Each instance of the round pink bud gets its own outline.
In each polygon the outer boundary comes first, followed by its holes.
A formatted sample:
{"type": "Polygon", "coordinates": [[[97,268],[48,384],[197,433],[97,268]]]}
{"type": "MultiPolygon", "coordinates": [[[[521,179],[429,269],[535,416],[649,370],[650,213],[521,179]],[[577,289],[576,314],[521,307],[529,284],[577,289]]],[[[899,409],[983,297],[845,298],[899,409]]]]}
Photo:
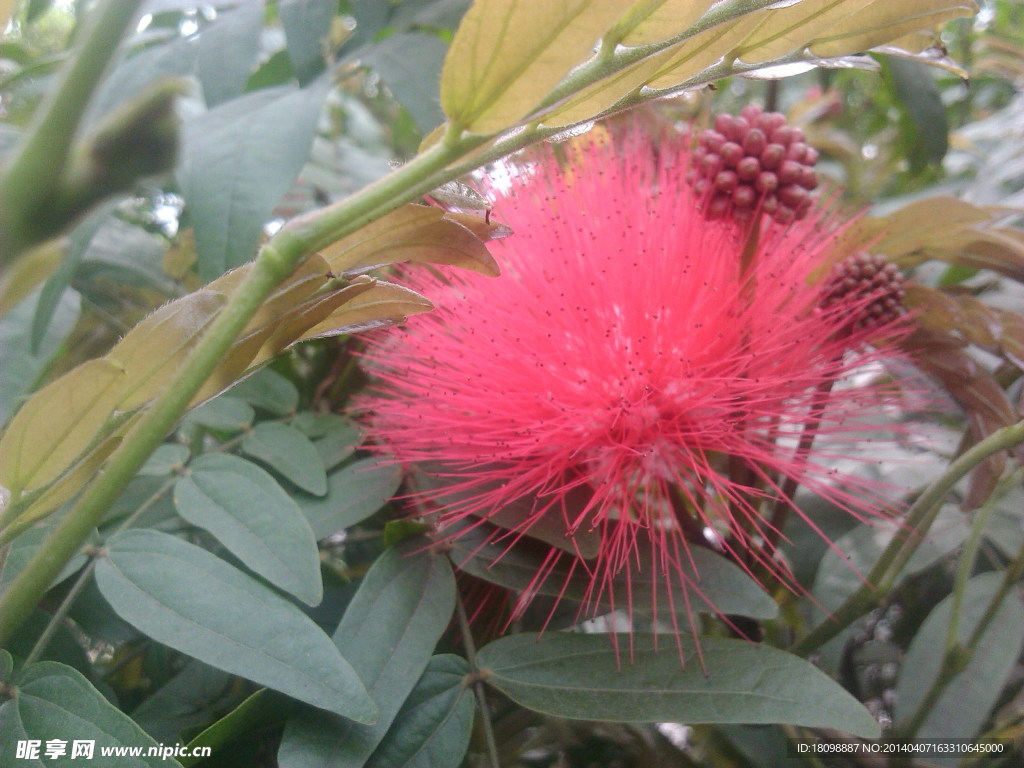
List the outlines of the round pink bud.
{"type": "Polygon", "coordinates": [[[756,124],[756,120],[762,115],[762,108],[756,104],[748,104],[742,108],[740,114],[744,118],[751,124],[756,124]]]}
{"type": "Polygon", "coordinates": [[[725,143],[722,147],[720,153],[725,166],[731,168],[735,167],[744,154],[741,146],[737,143],[731,141],[725,143]]]}
{"type": "Polygon", "coordinates": [[[702,146],[713,152],[717,152],[725,142],[725,137],[717,131],[713,130],[704,130],[700,136],[700,142],[702,146]]]}
{"type": "Polygon", "coordinates": [[[773,214],[778,208],[778,200],[774,194],[768,194],[763,198],[761,205],[762,210],[766,213],[773,214]]]}
{"type": "Polygon", "coordinates": [[[729,139],[738,143],[742,142],[743,137],[745,136],[750,127],[748,121],[742,117],[734,117],[730,131],[726,134],[729,139]]]}
{"type": "Polygon", "coordinates": [[[779,200],[785,205],[795,209],[799,208],[808,195],[806,190],[795,184],[790,184],[780,188],[777,193],[779,200]]]}
{"type": "Polygon", "coordinates": [[[762,131],[766,136],[770,135],[772,131],[777,126],[772,115],[774,113],[761,113],[753,123],[755,127],[762,131]]]}
{"type": "Polygon", "coordinates": [[[807,145],[803,143],[793,142],[787,150],[787,159],[793,160],[799,162],[803,162],[806,154],[807,145]]]}
{"type": "Polygon", "coordinates": [[[759,156],[767,146],[767,140],[765,135],[760,129],[752,128],[745,136],[742,145],[743,149],[748,155],[759,156]]]}
{"type": "Polygon", "coordinates": [[[736,170],[738,177],[744,181],[751,181],[757,177],[761,170],[761,164],[757,158],[748,156],[743,158],[737,163],[736,170]]]}
{"type": "Polygon", "coordinates": [[[810,146],[807,147],[803,161],[806,165],[813,166],[816,164],[819,158],[819,154],[817,150],[810,146]]]}
{"type": "Polygon", "coordinates": [[[734,119],[731,115],[725,114],[718,114],[714,121],[714,129],[724,136],[728,136],[732,127],[734,119]]]}
{"type": "Polygon", "coordinates": [[[718,172],[722,168],[723,162],[721,156],[713,153],[709,153],[702,159],[701,164],[704,170],[710,175],[718,172]]]}
{"type": "Polygon", "coordinates": [[[773,130],[770,136],[770,142],[787,146],[791,143],[793,134],[793,129],[787,125],[783,125],[773,130]]]}
{"type": "Polygon", "coordinates": [[[819,182],[817,174],[812,168],[806,166],[802,169],[800,178],[798,182],[803,188],[809,191],[813,190],[817,187],[819,182]]]}
{"type": "Polygon", "coordinates": [[[717,174],[715,181],[715,188],[724,192],[730,192],[736,188],[738,181],[736,172],[729,170],[724,170],[717,174]]]}
{"type": "Polygon", "coordinates": [[[757,198],[757,194],[751,186],[747,185],[740,185],[734,191],[732,197],[734,205],[741,208],[748,208],[753,207],[757,198]]]}
{"type": "Polygon", "coordinates": [[[755,181],[754,185],[757,190],[761,192],[773,192],[778,186],[779,182],[776,174],[769,171],[765,171],[760,173],[755,181]]]}
{"type": "Polygon", "coordinates": [[[785,157],[785,147],[780,144],[773,143],[767,145],[760,155],[761,165],[768,170],[775,170],[785,157]]]}
{"type": "Polygon", "coordinates": [[[796,218],[794,210],[786,205],[780,204],[773,214],[773,218],[779,223],[784,224],[790,223],[796,218]]]}
{"type": "Polygon", "coordinates": [[[711,201],[708,207],[708,216],[711,218],[721,218],[727,215],[730,205],[730,199],[722,195],[716,195],[711,201]]]}
{"type": "Polygon", "coordinates": [[[780,165],[777,173],[779,181],[783,185],[795,183],[801,178],[803,167],[797,162],[790,160],[785,160],[780,165]]]}

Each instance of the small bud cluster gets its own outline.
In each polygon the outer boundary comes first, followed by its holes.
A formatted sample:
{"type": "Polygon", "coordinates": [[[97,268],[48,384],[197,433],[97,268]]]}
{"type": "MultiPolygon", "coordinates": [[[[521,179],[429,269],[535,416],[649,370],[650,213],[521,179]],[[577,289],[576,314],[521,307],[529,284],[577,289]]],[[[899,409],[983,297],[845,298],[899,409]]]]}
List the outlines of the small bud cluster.
{"type": "Polygon", "coordinates": [[[897,320],[904,311],[903,300],[905,296],[904,277],[897,267],[882,256],[860,253],[849,257],[835,265],[827,282],[821,306],[827,308],[841,302],[862,301],[867,302],[855,318],[851,318],[850,331],[881,326],[897,320]]]}
{"type": "Polygon", "coordinates": [[[788,125],[784,116],[776,112],[764,112],[758,105],[746,105],[738,117],[723,114],[716,117],[713,128],[700,133],[687,179],[701,198],[709,218],[721,218],[731,214],[738,221],[747,221],[757,211],[768,214],[778,222],[785,224],[804,217],[811,205],[809,193],[818,186],[818,178],[814,169],[819,153],[806,144],[802,130],[788,125]]]}

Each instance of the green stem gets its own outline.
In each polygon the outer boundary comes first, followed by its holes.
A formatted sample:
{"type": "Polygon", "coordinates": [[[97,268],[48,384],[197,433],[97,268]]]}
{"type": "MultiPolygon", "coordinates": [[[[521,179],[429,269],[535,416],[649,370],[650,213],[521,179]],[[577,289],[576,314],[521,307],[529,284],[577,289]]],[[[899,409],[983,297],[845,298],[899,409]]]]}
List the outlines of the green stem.
{"type": "Polygon", "coordinates": [[[854,621],[877,605],[891,588],[907,563],[924,539],[946,496],[959,481],[989,457],[1024,443],[1024,420],[1016,424],[1001,428],[973,446],[950,464],[942,475],[924,490],[909,510],[903,527],[909,532],[906,536],[896,535],[885,549],[861,586],[828,618],[791,646],[789,650],[799,655],[807,655],[839,634],[854,621]]]}
{"type": "Polygon", "coordinates": [[[141,4],[141,0],[107,0],[85,19],[81,48],[66,64],[56,86],[43,102],[26,134],[27,138],[10,160],[0,186],[0,264],[6,264],[27,247],[53,233],[40,231],[40,211],[44,209],[49,198],[59,187],[67,166],[72,145],[85,109],[121,39],[141,4]]]}
{"type": "Polygon", "coordinates": [[[959,643],[961,609],[968,582],[975,565],[982,535],[994,506],[990,499],[975,516],[970,535],[960,556],[951,597],[950,619],[948,623],[939,673],[910,720],[900,729],[900,737],[913,738],[938,702],[948,683],[964,669],[971,654],[959,643]]]}
{"type": "MultiPolygon", "coordinates": [[[[961,645],[958,641],[959,633],[959,614],[962,601],[962,589],[958,601],[956,590],[953,595],[954,603],[951,609],[950,634],[947,638],[945,650],[938,674],[923,699],[912,719],[899,729],[901,737],[910,739],[914,737],[951,683],[971,662],[983,636],[997,616],[1006,598],[1015,587],[1024,570],[1024,546],[1022,546],[1005,571],[1002,583],[965,643],[961,645]]],[[[975,529],[978,540],[985,525],[975,522],[975,529]]],[[[966,559],[974,563],[977,545],[966,559]]],[[[986,505],[986,509],[991,509],[991,505],[986,505]]]]}
{"type": "MultiPolygon", "coordinates": [[[[24,663],[26,668],[41,657],[60,624],[68,614],[78,596],[88,582],[102,553],[99,549],[89,552],[89,561],[72,586],[51,618],[46,628],[36,641],[24,663]]],[[[116,532],[126,529],[144,514],[172,488],[178,478],[171,478],[163,484],[117,527],[116,532]]]]}
{"type": "Polygon", "coordinates": [[[461,596],[457,594],[456,599],[456,612],[473,679],[473,686],[481,716],[481,720],[491,768],[501,768],[499,754],[495,738],[484,686],[482,682],[478,677],[479,669],[477,662],[475,642],[472,637],[472,632],[461,596]]]}
{"type": "MultiPolygon", "coordinates": [[[[717,7],[705,14],[686,30],[666,40],[652,44],[627,48],[612,55],[599,56],[587,64],[580,67],[558,84],[529,117],[539,118],[553,106],[599,80],[621,71],[638,62],[679,44],[707,30],[772,5],[777,0],[733,0],[717,7]]],[[[613,28],[613,33],[623,37],[644,19],[639,17],[629,17],[629,28],[624,31],[613,28]]]]}
{"type": "Polygon", "coordinates": [[[372,219],[418,195],[422,181],[476,145],[472,142],[435,146],[400,169],[347,200],[287,225],[264,246],[248,274],[197,344],[177,375],[108,459],[105,471],[87,488],[71,512],[57,526],[0,599],[0,643],[5,642],[30,613],[67,561],[73,557],[94,527],[188,407],[191,400],[271,291],[292,272],[299,262],[318,247],[351,233],[372,219]]]}

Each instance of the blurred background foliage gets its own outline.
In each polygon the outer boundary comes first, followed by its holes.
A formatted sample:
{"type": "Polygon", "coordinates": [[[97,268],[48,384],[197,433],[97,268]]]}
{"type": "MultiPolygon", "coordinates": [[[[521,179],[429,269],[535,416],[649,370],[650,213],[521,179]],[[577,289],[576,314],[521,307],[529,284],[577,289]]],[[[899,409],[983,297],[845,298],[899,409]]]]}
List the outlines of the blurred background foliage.
{"type": "MultiPolygon", "coordinates": [[[[966,419],[951,405],[946,422],[935,425],[934,454],[911,445],[916,487],[938,473],[947,457],[1001,425],[1020,418],[1024,323],[1016,319],[1024,303],[1024,239],[1019,228],[1024,197],[1024,1],[980,0],[981,14],[949,24],[942,35],[948,53],[971,74],[967,82],[951,71],[883,54],[873,55],[873,69],[809,70],[780,80],[729,79],[709,89],[649,105],[627,119],[662,124],[709,121],[711,113],[736,112],[750,101],[784,112],[822,153],[819,170],[843,208],[876,216],[897,215],[913,243],[890,244],[890,254],[924,288],[919,309],[941,359],[972,373],[943,380],[966,419]],[[977,429],[973,438],[957,442],[966,423],[977,429]],[[950,237],[960,237],[964,246],[941,251],[950,237]],[[937,225],[954,221],[961,227],[951,233],[937,225]]],[[[334,61],[325,110],[311,112],[291,163],[277,168],[283,194],[270,204],[260,238],[287,219],[349,195],[414,155],[421,139],[442,121],[436,90],[443,56],[469,0],[282,2],[242,4],[153,0],[145,23],[130,41],[99,98],[122,102],[160,74],[176,78],[187,158],[202,139],[203,118],[223,100],[313,81],[334,61]],[[298,37],[305,27],[330,30],[326,59],[298,37]]],[[[188,175],[160,175],[93,211],[63,239],[38,249],[0,282],[0,415],[8,418],[24,395],[63,372],[104,353],[149,311],[202,285],[218,270],[197,265],[193,213],[185,204],[188,175]]],[[[365,382],[353,356],[359,340],[344,336],[304,344],[275,360],[264,372],[188,416],[159,462],[155,457],[108,517],[107,525],[139,513],[146,525],[170,532],[187,529],[167,493],[176,470],[192,455],[243,452],[281,470],[250,437],[258,426],[284,420],[297,426],[320,450],[332,487],[347,489],[344,499],[303,494],[301,473],[282,478],[313,526],[326,574],[324,602],[309,613],[330,632],[389,536],[403,537],[386,502],[400,485],[397,473],[357,453],[358,430],[340,415],[365,382]],[[337,519],[354,525],[339,536],[337,519]]],[[[112,612],[88,580],[46,656],[75,666],[159,741],[191,737],[245,701],[255,688],[148,639],[112,612]]],[[[528,768],[626,768],[630,766],[780,766],[791,731],[776,727],[701,727],[592,724],[548,718],[493,695],[495,738],[507,765],[528,768]]],[[[884,721],[892,718],[900,665],[933,608],[953,590],[958,550],[968,535],[960,513],[950,504],[932,555],[916,564],[887,603],[822,652],[822,661],[884,721]]],[[[0,45],[0,158],[34,113],[76,34],[76,13],[85,1],[21,1],[0,45]]],[[[987,502],[990,518],[976,568],[979,574],[1005,566],[1022,543],[1020,473],[999,481],[1001,467],[989,467],[988,475],[962,490],[959,501],[987,502]]],[[[980,674],[991,695],[971,702],[985,714],[968,735],[999,735],[1016,745],[1012,753],[984,765],[1020,765],[1024,739],[1024,667],[1011,646],[1009,664],[980,674]]],[[[290,705],[272,698],[247,709],[242,738],[201,765],[271,766],[290,705]]],[[[823,542],[793,534],[796,573],[818,598],[828,578],[852,578],[826,556],[823,542]]],[[[843,514],[820,508],[822,530],[870,564],[871,546],[843,514]]],[[[27,653],[47,622],[43,614],[15,645],[27,653]]],[[[466,764],[482,764],[483,736],[476,728],[466,764]]],[[[69,581],[55,590],[46,608],[53,610],[69,590],[69,581]]],[[[289,115],[282,112],[263,115],[271,132],[289,115]]],[[[453,632],[442,641],[440,650],[461,648],[453,632]]],[[[868,234],[885,242],[884,228],[868,234]]]]}

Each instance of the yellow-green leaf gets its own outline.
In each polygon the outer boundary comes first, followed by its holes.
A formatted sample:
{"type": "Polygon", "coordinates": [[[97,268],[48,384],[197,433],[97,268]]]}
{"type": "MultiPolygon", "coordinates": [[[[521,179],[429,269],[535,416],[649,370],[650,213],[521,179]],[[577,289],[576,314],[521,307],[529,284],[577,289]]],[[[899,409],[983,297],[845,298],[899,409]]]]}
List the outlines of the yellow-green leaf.
{"type": "Polygon", "coordinates": [[[656,43],[666,40],[677,32],[685,29],[698,19],[714,4],[712,0],[640,0],[619,22],[609,34],[615,36],[622,35],[621,44],[629,46],[638,46],[656,43]]]}
{"type": "Polygon", "coordinates": [[[336,275],[365,270],[386,264],[408,261],[443,264],[465,268],[493,276],[499,275],[499,268],[479,236],[440,208],[408,203],[322,250],[321,254],[336,275]]]}
{"type": "Polygon", "coordinates": [[[929,30],[946,21],[975,14],[979,10],[974,0],[875,0],[870,5],[844,18],[832,28],[810,43],[810,50],[814,55],[825,58],[866,51],[922,30],[929,30]]]}
{"type": "Polygon", "coordinates": [[[161,393],[187,356],[200,333],[215,316],[226,301],[226,295],[207,289],[203,289],[166,305],[141,321],[108,353],[107,358],[124,369],[124,387],[117,405],[121,409],[133,409],[146,403],[161,393]]]}
{"type": "Polygon", "coordinates": [[[478,133],[498,132],[515,126],[532,111],[554,86],[576,66],[589,58],[597,42],[609,27],[633,4],[633,0],[547,0],[543,2],[523,2],[519,0],[477,0],[463,18],[446,58],[442,73],[440,95],[442,109],[450,120],[463,129],[478,133]]]}
{"type": "Polygon", "coordinates": [[[688,80],[725,57],[757,27],[766,11],[747,13],[734,20],[716,25],[637,62],[565,99],[554,109],[543,117],[544,124],[553,127],[577,123],[604,112],[628,95],[645,86],[656,88],[672,88],[688,80]]]}
{"type": "Polygon", "coordinates": [[[17,413],[0,441],[0,483],[11,491],[15,499],[20,492],[44,485],[57,477],[77,458],[82,454],[109,419],[117,402],[119,386],[124,378],[123,369],[106,358],[85,363],[36,393],[17,413]]]}
{"type": "Polygon", "coordinates": [[[791,6],[774,10],[764,18],[758,29],[753,33],[739,50],[739,56],[745,63],[759,63],[773,60],[802,49],[810,42],[830,30],[845,18],[872,4],[875,0],[804,0],[791,6]]]}
{"type": "Polygon", "coordinates": [[[425,312],[433,308],[432,304],[427,298],[408,288],[383,281],[377,281],[371,289],[359,295],[333,312],[330,316],[303,333],[299,340],[305,340],[355,332],[391,322],[399,322],[409,315],[425,312]]]}

